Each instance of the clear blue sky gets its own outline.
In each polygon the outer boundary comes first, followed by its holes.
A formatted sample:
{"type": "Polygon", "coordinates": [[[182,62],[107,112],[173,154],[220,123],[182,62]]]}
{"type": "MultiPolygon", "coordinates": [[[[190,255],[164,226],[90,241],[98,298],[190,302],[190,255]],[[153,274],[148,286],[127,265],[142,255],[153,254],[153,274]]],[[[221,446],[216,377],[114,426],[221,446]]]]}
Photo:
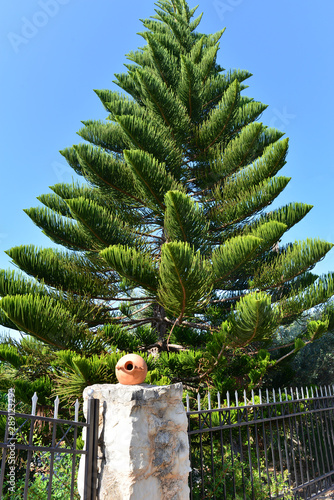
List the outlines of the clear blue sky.
{"type": "MultiPolygon", "coordinates": [[[[81,141],[76,132],[81,126],[81,120],[105,118],[106,113],[92,89],[115,88],[113,74],[124,70],[125,54],[145,43],[136,33],[143,29],[139,19],[154,14],[154,0],[133,1],[101,0],[12,0],[1,4],[0,29],[0,59],[1,71],[0,88],[1,186],[0,209],[0,268],[10,267],[10,260],[3,251],[14,246],[31,243],[45,247],[50,243],[22,210],[38,204],[36,197],[49,191],[48,186],[61,182],[70,182],[73,174],[58,151],[81,141]]],[[[200,32],[211,33],[226,27],[217,61],[224,67],[246,69],[253,73],[246,94],[269,105],[262,118],[263,123],[282,129],[291,140],[288,161],[282,173],[293,178],[278,199],[276,205],[297,201],[313,204],[314,208],[304,220],[287,233],[286,242],[317,237],[334,242],[334,229],[332,219],[334,190],[333,131],[334,102],[332,89],[334,77],[333,53],[334,43],[334,1],[327,0],[317,3],[313,0],[201,0],[197,11],[205,13],[199,28],[200,32]]],[[[334,270],[334,248],[316,268],[318,274],[334,270]]],[[[198,4],[190,0],[191,7],[198,4]]]]}

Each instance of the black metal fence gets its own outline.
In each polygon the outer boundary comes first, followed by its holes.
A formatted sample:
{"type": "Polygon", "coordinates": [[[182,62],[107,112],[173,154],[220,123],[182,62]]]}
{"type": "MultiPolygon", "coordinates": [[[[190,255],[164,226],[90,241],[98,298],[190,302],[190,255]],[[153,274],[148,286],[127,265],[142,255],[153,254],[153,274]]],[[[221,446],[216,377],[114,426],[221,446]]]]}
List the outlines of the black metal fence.
{"type": "Polygon", "coordinates": [[[47,494],[48,500],[55,498],[56,492],[64,491],[63,500],[79,498],[76,488],[76,475],[78,468],[78,462],[81,456],[85,455],[84,485],[83,483],[84,500],[96,500],[98,423],[99,419],[99,400],[89,398],[88,405],[87,422],[78,422],[79,402],[76,402],[74,420],[58,419],[59,400],[57,396],[54,405],[54,414],[52,418],[36,414],[37,397],[36,392],[32,400],[32,407],[31,414],[18,413],[13,402],[13,393],[11,389],[8,394],[8,411],[0,411],[0,416],[3,427],[3,442],[0,442],[0,449],[2,453],[0,479],[0,498],[10,500],[16,498],[27,500],[29,494],[33,489],[35,493],[34,498],[39,498],[37,484],[47,494]],[[46,429],[50,440],[49,446],[37,441],[42,432],[35,432],[37,426],[46,429]],[[86,429],[86,444],[85,449],[79,449],[78,440],[83,429],[86,429]]]}
{"type": "Polygon", "coordinates": [[[243,393],[243,400],[239,402],[237,391],[232,402],[228,393],[225,401],[221,403],[219,393],[216,409],[211,409],[210,393],[205,400],[206,409],[202,409],[200,396],[197,401],[197,410],[191,412],[189,398],[187,398],[188,431],[190,444],[191,465],[190,482],[191,500],[255,499],[298,498],[308,499],[317,498],[326,491],[334,489],[334,386],[317,389],[295,389],[273,392],[255,395],[253,391],[249,401],[243,393]]]}

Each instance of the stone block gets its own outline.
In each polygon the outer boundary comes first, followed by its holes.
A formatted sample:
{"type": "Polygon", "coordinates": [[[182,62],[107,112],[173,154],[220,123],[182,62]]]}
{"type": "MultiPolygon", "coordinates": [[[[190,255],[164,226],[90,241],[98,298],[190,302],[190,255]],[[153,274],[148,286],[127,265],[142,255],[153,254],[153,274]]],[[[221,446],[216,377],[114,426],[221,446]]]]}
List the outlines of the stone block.
{"type": "MultiPolygon", "coordinates": [[[[105,384],[87,387],[84,392],[84,412],[86,417],[88,394],[92,392],[91,396],[100,400],[98,471],[97,496],[98,500],[189,500],[188,476],[190,470],[186,412],[182,400],[182,383],[168,386],[153,386],[145,384],[135,385],[105,384]]],[[[79,492],[83,498],[84,458],[82,456],[78,477],[79,492]]]]}

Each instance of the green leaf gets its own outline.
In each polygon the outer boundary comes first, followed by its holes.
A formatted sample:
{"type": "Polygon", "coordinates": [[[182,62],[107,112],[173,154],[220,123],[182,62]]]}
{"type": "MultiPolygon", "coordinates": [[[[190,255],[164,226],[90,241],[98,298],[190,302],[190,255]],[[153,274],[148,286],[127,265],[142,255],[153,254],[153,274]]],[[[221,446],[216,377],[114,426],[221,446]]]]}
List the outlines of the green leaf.
{"type": "Polygon", "coordinates": [[[333,247],[333,244],[324,241],[307,239],[305,242],[299,242],[289,246],[279,254],[275,260],[267,265],[263,265],[256,274],[253,281],[253,286],[257,288],[267,288],[280,286],[284,283],[293,279],[299,275],[313,268],[316,262],[323,258],[328,251],[333,247]]]}
{"type": "Polygon", "coordinates": [[[63,369],[62,374],[58,375],[55,379],[57,386],[57,393],[63,401],[74,400],[81,396],[86,387],[93,384],[97,384],[116,383],[115,367],[118,361],[124,354],[123,352],[115,352],[105,355],[93,355],[88,357],[79,355],[69,351],[63,351],[58,353],[58,363],[63,369]]]}
{"type": "MultiPolygon", "coordinates": [[[[99,121],[90,120],[82,123],[86,126],[78,132],[78,135],[96,146],[100,147],[107,151],[112,151],[116,153],[121,153],[129,144],[127,138],[119,124],[110,123],[106,123],[99,121]]],[[[60,152],[66,157],[68,156],[67,151],[69,150],[65,150],[60,152]]],[[[75,152],[76,148],[74,148],[75,152]]]]}
{"type": "Polygon", "coordinates": [[[53,193],[49,193],[49,194],[42,195],[37,197],[38,200],[42,203],[48,208],[56,212],[60,215],[64,216],[68,218],[72,218],[71,212],[70,212],[68,204],[59,196],[53,193]]]}
{"type": "Polygon", "coordinates": [[[191,59],[194,63],[198,63],[201,58],[202,54],[203,47],[205,39],[205,38],[204,34],[202,37],[198,39],[196,43],[193,46],[190,55],[191,59]]]}
{"type": "Polygon", "coordinates": [[[96,246],[100,246],[101,249],[114,244],[132,245],[139,244],[139,239],[134,236],[131,231],[132,228],[117,217],[112,214],[105,208],[103,208],[93,201],[81,197],[76,199],[67,200],[68,205],[70,208],[73,216],[80,221],[96,240],[96,246]]]}
{"type": "Polygon", "coordinates": [[[215,73],[207,78],[204,83],[202,90],[202,98],[204,103],[203,108],[209,110],[212,108],[213,102],[216,106],[223,96],[224,93],[230,85],[234,80],[238,80],[239,84],[239,90],[242,91],[246,86],[240,83],[252,75],[248,72],[244,70],[230,70],[223,73],[215,73]]]}
{"type": "Polygon", "coordinates": [[[60,154],[66,159],[68,163],[78,175],[82,176],[82,168],[78,159],[76,151],[74,147],[70,147],[72,148],[64,148],[66,149],[60,151],[60,154]]]}
{"type": "Polygon", "coordinates": [[[202,12],[199,16],[190,23],[190,30],[193,31],[197,28],[203,16],[203,14],[202,12]]]}
{"type": "Polygon", "coordinates": [[[157,69],[162,80],[169,86],[175,89],[178,83],[179,79],[179,73],[175,70],[179,64],[179,60],[175,56],[171,50],[163,45],[164,38],[160,39],[146,31],[144,36],[147,41],[149,46],[151,50],[151,57],[157,69]]]}
{"type": "Polygon", "coordinates": [[[71,250],[77,250],[96,251],[96,244],[93,237],[87,233],[82,226],[72,219],[63,217],[53,211],[43,207],[37,207],[24,210],[37,226],[43,229],[43,233],[56,243],[62,245],[71,250]]]}
{"type": "Polygon", "coordinates": [[[284,166],[288,147],[288,141],[284,140],[267,147],[264,153],[253,165],[243,169],[239,172],[225,179],[222,188],[224,195],[224,199],[234,199],[239,193],[257,186],[263,181],[272,177],[284,166]]]}
{"type": "Polygon", "coordinates": [[[231,313],[230,320],[232,327],[230,334],[230,339],[233,346],[244,346],[248,345],[252,342],[261,341],[270,338],[277,327],[279,323],[279,316],[276,310],[271,306],[271,299],[269,295],[263,292],[253,292],[242,297],[236,305],[235,311],[231,313]]]}
{"type": "Polygon", "coordinates": [[[310,320],[307,324],[307,334],[310,340],[314,341],[320,338],[323,334],[327,332],[329,327],[329,318],[324,318],[326,319],[314,320],[310,320]]]}
{"type": "Polygon", "coordinates": [[[181,241],[188,242],[196,252],[199,248],[203,254],[207,251],[207,233],[209,227],[202,209],[193,201],[191,197],[179,191],[169,191],[165,197],[165,203],[166,207],[164,223],[168,241],[181,241]]]}
{"type": "Polygon", "coordinates": [[[147,201],[147,205],[155,211],[159,213],[163,212],[165,208],[164,203],[164,195],[170,190],[176,189],[178,188],[183,189],[181,185],[180,187],[170,173],[169,175],[166,171],[165,165],[159,163],[154,156],[143,151],[137,150],[128,150],[124,152],[124,158],[132,170],[137,181],[137,185],[141,191],[142,190],[147,201]]]}
{"type": "Polygon", "coordinates": [[[295,345],[294,350],[295,354],[296,353],[303,348],[306,344],[302,339],[298,338],[296,340],[295,338],[294,347],[295,345]]]}
{"type": "Polygon", "coordinates": [[[201,59],[198,65],[201,81],[204,82],[212,71],[214,67],[216,60],[217,53],[219,48],[219,45],[215,45],[211,47],[206,47],[203,51],[201,59]]]}
{"type": "Polygon", "coordinates": [[[251,230],[249,234],[258,238],[262,240],[261,244],[258,249],[257,253],[259,254],[270,249],[273,245],[279,241],[281,237],[287,229],[287,225],[276,221],[272,221],[261,224],[251,230]]]}
{"type": "Polygon", "coordinates": [[[67,348],[80,349],[85,330],[84,326],[77,323],[76,318],[53,299],[51,297],[29,294],[23,296],[19,295],[13,296],[7,296],[1,299],[0,306],[5,312],[9,319],[15,323],[19,329],[34,336],[35,337],[46,342],[51,345],[58,348],[67,348]]]}
{"type": "Polygon", "coordinates": [[[286,205],[267,214],[265,217],[269,219],[276,220],[279,222],[286,224],[289,229],[305,217],[313,207],[312,205],[301,203],[291,203],[286,205]]]}
{"type": "Polygon", "coordinates": [[[102,102],[106,110],[112,114],[112,120],[115,116],[122,115],[134,115],[142,117],[144,113],[144,109],[137,102],[132,99],[128,98],[127,96],[121,95],[117,92],[108,90],[94,90],[102,102]]]}
{"type": "Polygon", "coordinates": [[[334,295],[334,273],[329,273],[326,275],[322,275],[312,284],[307,287],[303,286],[296,288],[292,287],[291,293],[278,303],[277,307],[286,321],[291,321],[298,317],[302,312],[312,308],[321,303],[324,303],[334,295]]]}
{"type": "Polygon", "coordinates": [[[142,88],[146,106],[156,115],[161,122],[161,127],[163,123],[168,127],[172,135],[176,137],[178,141],[184,141],[190,133],[190,121],[185,108],[174,93],[162,82],[160,78],[151,73],[146,70],[142,70],[138,69],[137,72],[142,88]]]}
{"type": "Polygon", "coordinates": [[[138,286],[150,291],[156,291],[157,287],[157,267],[150,253],[145,253],[134,248],[130,248],[120,245],[113,245],[100,252],[101,257],[119,274],[135,283],[138,286]]]}
{"type": "MultiPolygon", "coordinates": [[[[43,295],[48,294],[45,286],[34,281],[27,277],[22,273],[18,273],[12,270],[0,270],[0,296],[13,295],[24,295],[30,293],[34,294],[43,295]]],[[[9,255],[12,249],[8,252],[8,256],[9,255]]]]}
{"type": "Polygon", "coordinates": [[[28,245],[11,248],[7,253],[19,267],[29,275],[36,277],[40,282],[42,279],[42,285],[38,285],[34,282],[29,283],[21,278],[13,276],[13,286],[7,289],[7,294],[20,293],[32,293],[42,295],[46,295],[46,288],[43,284],[56,287],[61,286],[62,290],[71,291],[74,293],[88,294],[99,298],[112,296],[112,282],[110,277],[103,277],[91,263],[88,259],[80,255],[75,255],[55,249],[41,249],[33,245],[28,245]]]}
{"type": "Polygon", "coordinates": [[[198,121],[202,105],[201,92],[200,94],[201,84],[200,86],[201,81],[198,69],[191,59],[191,58],[181,54],[180,59],[181,63],[180,82],[177,90],[177,94],[181,102],[188,112],[189,117],[194,121],[198,121]]]}
{"type": "Polygon", "coordinates": [[[17,348],[12,345],[2,344],[1,342],[0,347],[0,360],[4,362],[8,363],[14,367],[14,368],[19,369],[25,362],[26,357],[19,354],[17,348]]]}
{"type": "Polygon", "coordinates": [[[207,119],[199,128],[197,138],[197,144],[202,150],[206,150],[219,142],[223,142],[229,135],[231,131],[231,128],[234,124],[234,119],[238,104],[239,98],[239,85],[237,80],[234,80],[224,94],[218,106],[211,111],[207,119]]]}
{"type": "Polygon", "coordinates": [[[244,97],[240,97],[239,106],[235,116],[234,125],[234,130],[238,132],[241,128],[258,119],[268,106],[260,102],[257,102],[250,98],[244,97]]]}
{"type": "Polygon", "coordinates": [[[274,177],[267,180],[263,181],[257,186],[238,192],[234,198],[224,200],[223,192],[215,191],[214,195],[217,202],[208,215],[213,221],[221,224],[220,228],[224,229],[228,226],[244,220],[248,217],[253,216],[272,202],[283,190],[287,185],[291,178],[285,177],[274,177]]]}
{"type": "Polygon", "coordinates": [[[258,140],[263,129],[263,124],[255,122],[250,124],[243,129],[237,137],[230,141],[225,150],[223,156],[219,150],[218,152],[218,156],[216,161],[211,164],[214,171],[221,176],[224,177],[238,171],[243,167],[249,164],[249,162],[254,158],[254,151],[256,151],[258,140]]]}
{"type": "Polygon", "coordinates": [[[170,242],[163,245],[161,251],[160,274],[158,295],[159,301],[169,313],[179,318],[180,322],[184,316],[189,316],[208,299],[210,291],[210,283],[207,265],[199,253],[194,251],[188,243],[180,242],[170,242]]]}
{"type": "Polygon", "coordinates": [[[117,160],[111,155],[104,152],[100,149],[85,144],[81,144],[75,147],[78,157],[83,169],[86,179],[100,189],[111,191],[122,200],[136,202],[142,204],[143,202],[140,197],[135,185],[135,180],[131,170],[124,161],[117,160]]]}
{"type": "Polygon", "coordinates": [[[239,236],[229,240],[215,250],[212,255],[212,269],[213,273],[212,278],[216,288],[223,286],[228,280],[230,275],[240,268],[243,265],[252,258],[257,248],[258,248],[262,241],[261,239],[254,236],[239,236]]]}
{"type": "MultiPolygon", "coordinates": [[[[115,118],[129,138],[131,142],[129,146],[134,150],[140,150],[145,151],[149,154],[153,155],[160,164],[165,164],[165,169],[175,177],[175,179],[179,179],[181,174],[181,166],[183,162],[183,152],[179,145],[173,139],[168,128],[159,126],[152,113],[146,113],[144,120],[133,116],[119,116],[115,118]]],[[[124,149],[129,149],[129,147],[124,149]]]]}

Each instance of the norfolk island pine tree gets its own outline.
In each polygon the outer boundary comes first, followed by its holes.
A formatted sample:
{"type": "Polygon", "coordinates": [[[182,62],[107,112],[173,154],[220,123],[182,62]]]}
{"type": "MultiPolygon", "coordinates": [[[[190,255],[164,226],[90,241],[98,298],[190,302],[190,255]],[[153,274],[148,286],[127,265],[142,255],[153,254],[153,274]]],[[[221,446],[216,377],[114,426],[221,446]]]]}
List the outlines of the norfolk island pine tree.
{"type": "MultiPolygon", "coordinates": [[[[216,61],[223,30],[209,36],[197,31],[201,18],[182,0],[157,1],[154,17],[143,21],[144,47],[129,54],[125,73],[115,75],[120,91],[96,90],[107,113],[106,121],[85,121],[79,135],[85,142],[60,151],[82,181],[69,184],[61,183],[51,187],[52,192],[38,197],[43,206],[26,210],[30,218],[58,246],[46,249],[27,244],[6,251],[21,272],[2,271],[0,285],[1,302],[0,323],[31,335],[48,346],[52,355],[49,375],[64,396],[79,396],[85,385],[101,382],[115,382],[114,366],[124,352],[137,351],[144,355],[149,365],[148,381],[154,383],[181,381],[189,388],[202,386],[220,390],[239,387],[257,387],[268,369],[278,362],[271,359],[268,348],[280,325],[288,325],[316,305],[325,303],[334,293],[333,273],[319,277],[310,272],[314,266],[331,249],[332,244],[315,239],[283,245],[278,244],[284,233],[301,220],[312,207],[302,203],[293,203],[268,211],[269,206],[291,180],[278,174],[286,162],[288,143],[281,132],[260,122],[259,118],[267,106],[244,95],[245,82],[252,75],[246,70],[225,71],[216,61]]],[[[297,340],[291,354],[323,333],[329,324],[325,317],[310,326],[304,338],[297,340]]],[[[0,347],[0,358],[9,364],[15,358],[17,374],[21,371],[17,345],[6,346],[7,338],[0,347]]]]}

